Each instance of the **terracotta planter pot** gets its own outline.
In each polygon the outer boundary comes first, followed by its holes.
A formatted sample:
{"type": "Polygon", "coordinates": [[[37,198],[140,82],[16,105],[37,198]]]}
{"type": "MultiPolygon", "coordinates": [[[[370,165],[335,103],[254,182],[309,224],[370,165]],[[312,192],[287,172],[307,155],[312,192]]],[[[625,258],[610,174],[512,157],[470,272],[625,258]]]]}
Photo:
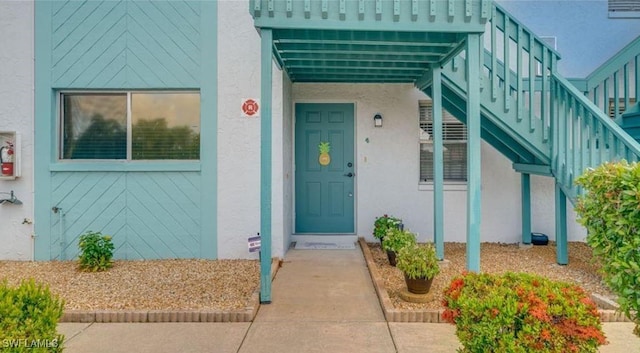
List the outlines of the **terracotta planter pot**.
{"type": "Polygon", "coordinates": [[[396,253],[390,250],[388,250],[386,251],[387,255],[390,265],[395,267],[396,265],[396,253]]]}
{"type": "Polygon", "coordinates": [[[433,281],[433,277],[428,279],[424,278],[410,279],[405,273],[405,280],[407,287],[408,291],[415,294],[424,294],[428,293],[431,287],[433,281]]]}

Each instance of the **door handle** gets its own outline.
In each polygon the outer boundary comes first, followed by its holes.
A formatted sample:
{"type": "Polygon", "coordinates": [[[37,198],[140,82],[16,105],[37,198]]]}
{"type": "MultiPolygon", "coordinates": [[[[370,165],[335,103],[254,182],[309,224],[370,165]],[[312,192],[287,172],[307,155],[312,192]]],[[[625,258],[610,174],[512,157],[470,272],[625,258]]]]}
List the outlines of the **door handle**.
{"type": "Polygon", "coordinates": [[[348,173],[343,175],[350,178],[354,176],[355,176],[355,174],[351,172],[348,173]]]}

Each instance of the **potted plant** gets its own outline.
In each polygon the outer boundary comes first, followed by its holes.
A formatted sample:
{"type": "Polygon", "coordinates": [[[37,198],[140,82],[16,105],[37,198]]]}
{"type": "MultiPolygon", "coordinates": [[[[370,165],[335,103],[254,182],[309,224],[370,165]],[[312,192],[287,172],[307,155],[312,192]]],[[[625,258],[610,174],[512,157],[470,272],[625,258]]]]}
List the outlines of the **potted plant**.
{"type": "Polygon", "coordinates": [[[405,281],[409,292],[417,294],[425,294],[429,292],[433,279],[439,272],[439,266],[434,247],[430,242],[426,244],[416,244],[400,249],[397,255],[397,262],[396,267],[404,273],[405,281]]]}
{"type": "Polygon", "coordinates": [[[393,228],[388,230],[382,242],[382,249],[386,251],[389,260],[390,266],[396,266],[396,254],[403,248],[409,246],[415,245],[416,241],[415,234],[408,231],[402,230],[395,228],[393,228]]]}
{"type": "Polygon", "coordinates": [[[391,229],[403,229],[402,220],[398,218],[385,214],[382,216],[375,219],[374,226],[373,235],[382,243],[383,239],[387,233],[391,229]]]}

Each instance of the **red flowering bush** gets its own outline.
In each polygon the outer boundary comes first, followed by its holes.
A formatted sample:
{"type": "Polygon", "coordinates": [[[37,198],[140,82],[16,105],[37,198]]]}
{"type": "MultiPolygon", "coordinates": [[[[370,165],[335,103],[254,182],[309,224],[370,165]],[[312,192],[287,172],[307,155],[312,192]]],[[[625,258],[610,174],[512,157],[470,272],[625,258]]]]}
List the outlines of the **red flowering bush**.
{"type": "Polygon", "coordinates": [[[521,273],[508,273],[501,275],[467,273],[453,279],[449,286],[445,291],[443,319],[456,325],[456,333],[464,347],[460,352],[551,352],[555,353],[576,352],[598,352],[598,346],[606,343],[596,306],[581,288],[571,284],[549,280],[542,277],[521,273]]]}

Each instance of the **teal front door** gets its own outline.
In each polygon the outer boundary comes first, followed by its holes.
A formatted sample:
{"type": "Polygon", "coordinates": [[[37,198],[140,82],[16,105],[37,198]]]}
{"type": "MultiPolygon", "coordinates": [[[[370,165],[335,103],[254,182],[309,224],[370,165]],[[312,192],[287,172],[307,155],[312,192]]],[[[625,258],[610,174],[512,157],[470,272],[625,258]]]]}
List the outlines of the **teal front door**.
{"type": "Polygon", "coordinates": [[[332,104],[298,103],[295,108],[296,121],[295,130],[295,187],[296,233],[354,233],[354,187],[355,169],[354,146],[354,104],[332,104]],[[329,158],[321,155],[320,147],[322,143],[327,150],[329,158]]]}

